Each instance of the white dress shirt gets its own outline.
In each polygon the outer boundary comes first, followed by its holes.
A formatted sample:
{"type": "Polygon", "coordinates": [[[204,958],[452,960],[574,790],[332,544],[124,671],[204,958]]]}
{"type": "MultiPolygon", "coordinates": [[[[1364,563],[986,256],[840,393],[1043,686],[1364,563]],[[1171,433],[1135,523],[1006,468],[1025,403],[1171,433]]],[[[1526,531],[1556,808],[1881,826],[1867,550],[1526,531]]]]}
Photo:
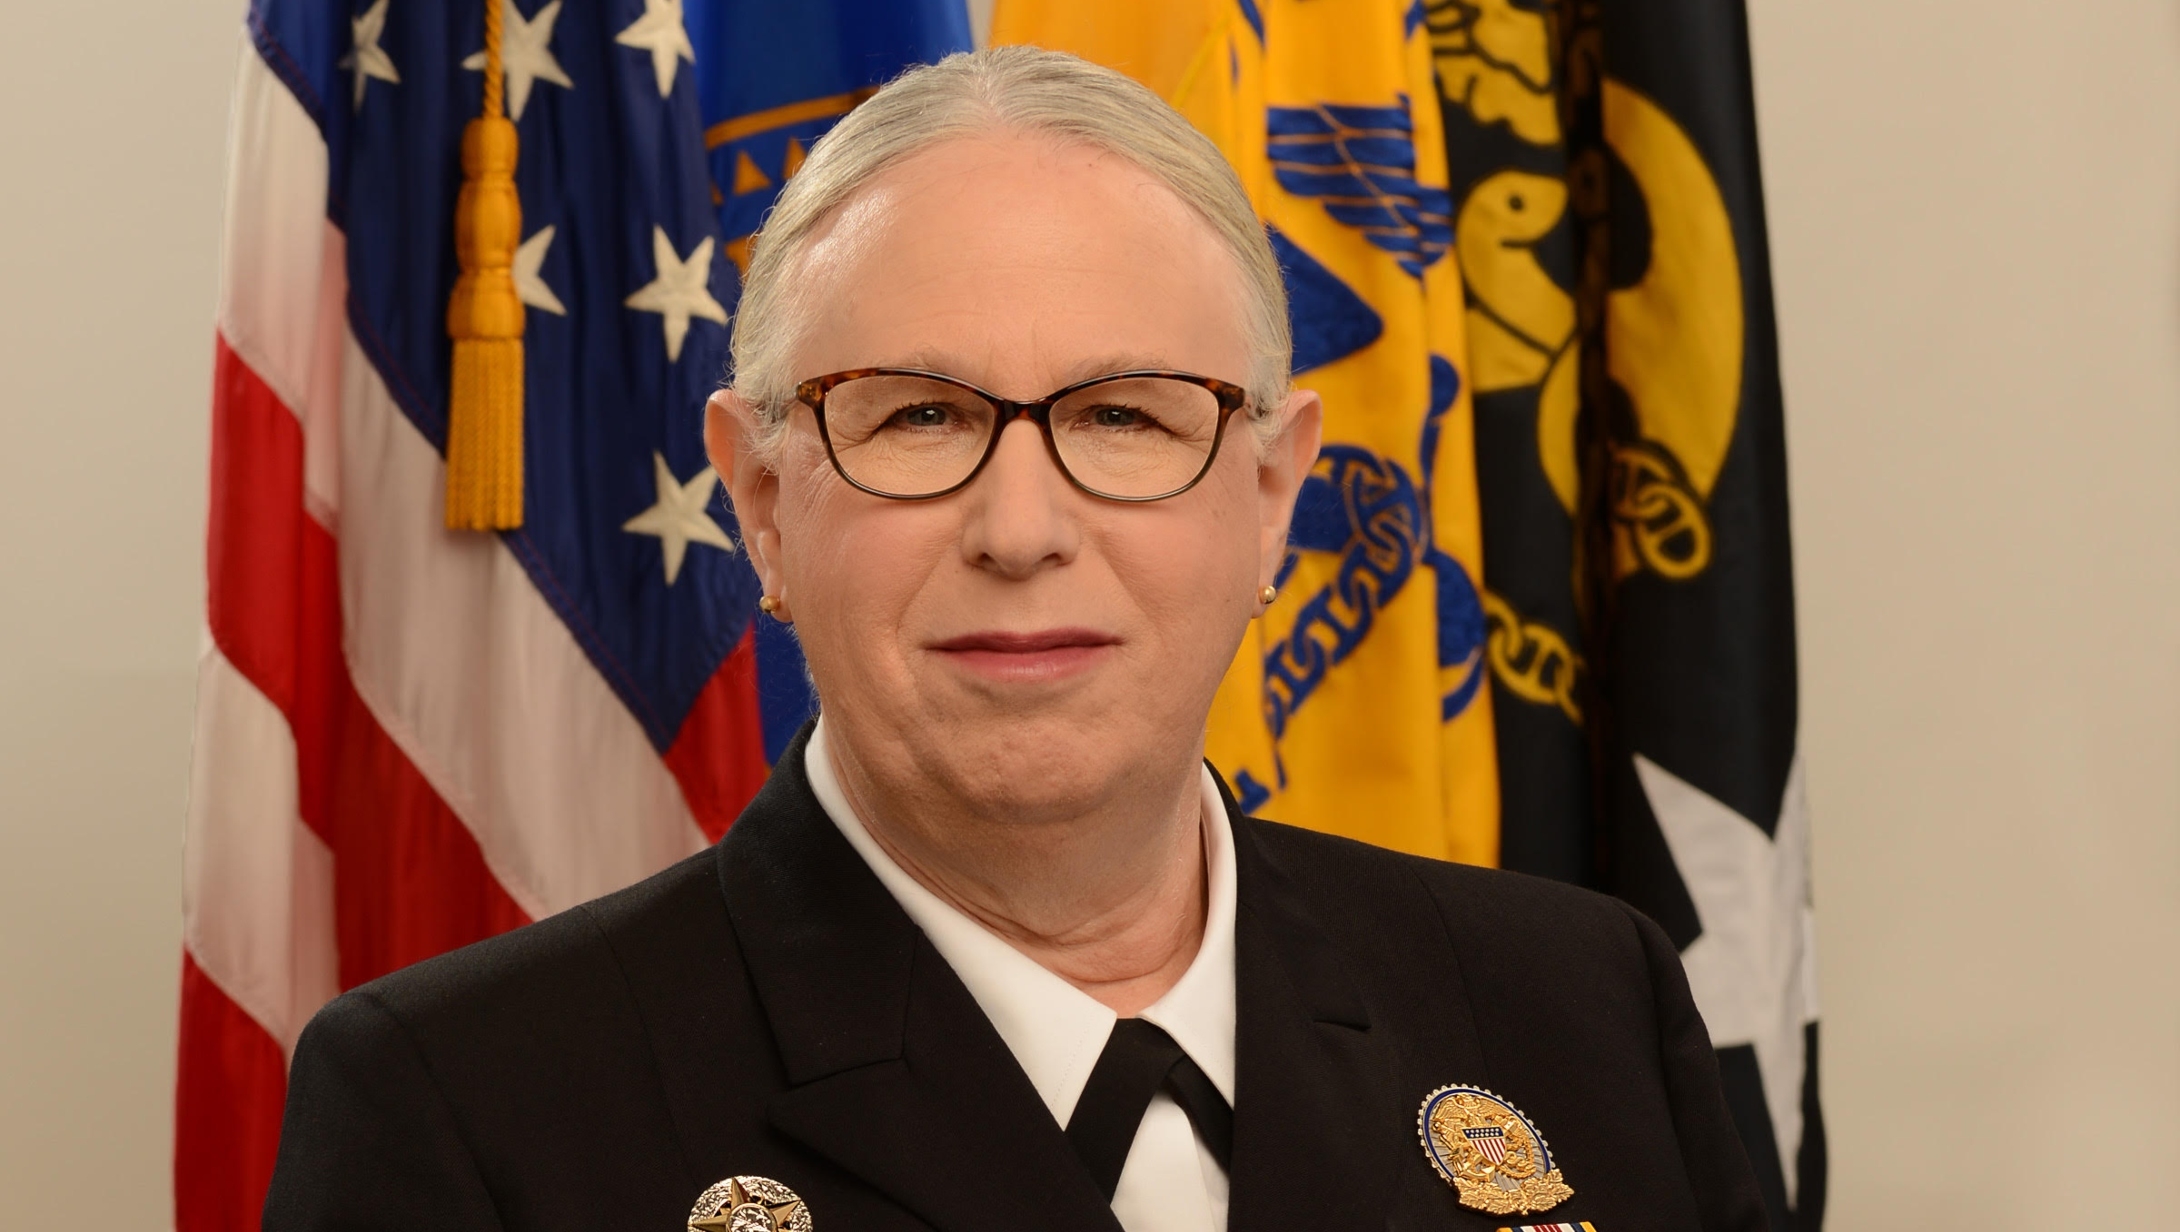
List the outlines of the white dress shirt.
{"type": "MultiPolygon", "coordinates": [[[[821,718],[806,747],[805,768],[814,793],[828,816],[955,971],[996,1029],[1061,1127],[1066,1125],[1117,1019],[1112,1010],[1050,971],[914,880],[873,840],[845,796],[832,766],[821,718]]],[[[1208,908],[1201,948],[1177,984],[1139,1016],[1166,1030],[1232,1105],[1234,1096],[1235,1000],[1234,931],[1236,900],[1233,841],[1216,784],[1206,768],[1202,782],[1208,908]]],[[[1126,1232],[1223,1232],[1227,1223],[1228,1177],[1173,1099],[1161,1091],[1148,1107],[1120,1176],[1111,1207],[1126,1232]]]]}

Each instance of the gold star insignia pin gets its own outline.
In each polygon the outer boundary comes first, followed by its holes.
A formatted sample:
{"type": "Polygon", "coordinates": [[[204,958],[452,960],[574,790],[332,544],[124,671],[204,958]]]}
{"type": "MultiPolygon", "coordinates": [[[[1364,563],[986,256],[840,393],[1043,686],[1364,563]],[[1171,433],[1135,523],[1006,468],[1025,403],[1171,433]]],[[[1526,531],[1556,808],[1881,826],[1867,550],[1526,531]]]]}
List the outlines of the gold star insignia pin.
{"type": "Polygon", "coordinates": [[[755,1176],[734,1176],[713,1185],[698,1198],[688,1219],[688,1232],[812,1232],[812,1220],[807,1206],[793,1190],[772,1179],[755,1176]]]}

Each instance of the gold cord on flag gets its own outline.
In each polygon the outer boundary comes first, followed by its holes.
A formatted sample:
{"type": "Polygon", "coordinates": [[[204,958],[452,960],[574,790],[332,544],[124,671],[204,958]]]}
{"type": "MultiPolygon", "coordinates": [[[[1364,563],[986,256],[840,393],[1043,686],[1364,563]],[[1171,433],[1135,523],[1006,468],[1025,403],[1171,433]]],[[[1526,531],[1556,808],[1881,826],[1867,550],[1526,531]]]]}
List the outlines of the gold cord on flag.
{"type": "Polygon", "coordinates": [[[446,524],[450,529],[493,530],[520,527],[523,516],[524,309],[516,290],[511,266],[520,241],[521,207],[513,176],[518,154],[517,129],[503,113],[504,74],[501,52],[505,0],[485,0],[485,71],[481,114],[467,124],[462,141],[463,184],[457,203],[456,244],[461,272],[448,303],[447,326],[453,347],[447,450],[446,524]]]}

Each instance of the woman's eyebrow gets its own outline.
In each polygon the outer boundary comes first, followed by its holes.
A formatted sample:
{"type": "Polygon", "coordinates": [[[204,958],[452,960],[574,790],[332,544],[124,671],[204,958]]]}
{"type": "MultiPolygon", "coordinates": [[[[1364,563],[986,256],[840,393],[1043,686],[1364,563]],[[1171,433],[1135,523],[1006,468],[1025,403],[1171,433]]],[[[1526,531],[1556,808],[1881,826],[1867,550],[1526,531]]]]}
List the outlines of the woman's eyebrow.
{"type": "Polygon", "coordinates": [[[1142,370],[1163,370],[1171,367],[1162,355],[1148,353],[1111,353],[1074,365],[1067,369],[1062,380],[1063,385],[1113,373],[1142,370]]]}
{"type": "MultiPolygon", "coordinates": [[[[1095,377],[1124,371],[1168,369],[1171,365],[1159,354],[1141,352],[1116,352],[1097,355],[1067,366],[1052,388],[1059,388],[1095,377]]],[[[938,373],[987,387],[983,373],[972,371],[977,366],[964,361],[963,356],[931,348],[918,348],[871,366],[915,368],[938,373]]]]}

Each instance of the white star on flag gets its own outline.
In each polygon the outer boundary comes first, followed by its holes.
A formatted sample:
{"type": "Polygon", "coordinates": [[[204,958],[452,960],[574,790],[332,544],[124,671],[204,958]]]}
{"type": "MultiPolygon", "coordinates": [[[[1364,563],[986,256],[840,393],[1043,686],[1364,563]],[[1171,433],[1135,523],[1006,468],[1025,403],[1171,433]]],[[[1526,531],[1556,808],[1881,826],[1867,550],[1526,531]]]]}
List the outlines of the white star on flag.
{"type": "Polygon", "coordinates": [[[512,273],[519,300],[525,304],[558,315],[566,315],[565,306],[542,277],[541,268],[555,233],[554,225],[547,225],[522,242],[513,257],[512,273]]]}
{"type": "Polygon", "coordinates": [[[677,579],[689,544],[695,541],[733,553],[736,547],[721,526],[705,511],[717,485],[717,472],[708,465],[685,484],[678,481],[662,454],[654,452],[657,503],[623,524],[624,531],[655,536],[661,540],[666,581],[671,587],[677,579]]]}
{"type": "Polygon", "coordinates": [[[1788,774],[1774,835],[1643,756],[1634,756],[1635,769],[1696,909],[1703,933],[1680,955],[1697,1004],[1716,1048],[1753,1045],[1785,1180],[1788,1205],[1796,1203],[1806,1051],[1805,1026],[1817,1018],[1813,911],[1810,905],[1807,813],[1801,760],[1797,752],[1788,774]]]}
{"type": "Polygon", "coordinates": [[[338,66],[353,73],[353,107],[359,110],[365,95],[368,79],[376,79],[399,85],[399,74],[387,53],[380,45],[385,26],[389,0],[377,0],[363,15],[351,19],[353,49],[338,62],[338,66]]]}
{"type": "MultiPolygon", "coordinates": [[[[553,0],[538,11],[536,18],[525,20],[513,0],[505,0],[501,55],[508,93],[509,113],[514,120],[520,121],[534,83],[539,79],[572,90],[573,84],[550,49],[554,26],[560,11],[562,0],[553,0]]],[[[486,52],[479,50],[461,61],[464,69],[482,72],[486,65],[486,52]]]]}
{"type": "Polygon", "coordinates": [[[694,50],[684,26],[682,0],[644,0],[644,13],[615,37],[616,44],[650,51],[660,96],[664,98],[671,93],[680,61],[686,60],[694,64],[694,50]]]}
{"type": "Polygon", "coordinates": [[[629,296],[623,303],[628,308],[662,314],[666,349],[669,361],[677,361],[692,317],[699,317],[724,325],[730,320],[726,311],[708,290],[714,243],[712,237],[703,238],[685,261],[677,257],[673,244],[662,227],[654,226],[654,255],[657,272],[654,280],[629,296]]]}

